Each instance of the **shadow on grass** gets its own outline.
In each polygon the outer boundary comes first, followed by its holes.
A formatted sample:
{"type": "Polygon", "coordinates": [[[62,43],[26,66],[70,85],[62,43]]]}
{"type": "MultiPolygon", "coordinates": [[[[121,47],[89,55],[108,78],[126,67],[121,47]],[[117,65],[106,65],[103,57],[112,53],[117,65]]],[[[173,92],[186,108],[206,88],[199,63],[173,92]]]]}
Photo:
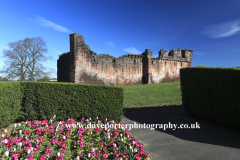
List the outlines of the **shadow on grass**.
{"type": "MultiPolygon", "coordinates": [[[[167,125],[169,128],[169,124],[173,125],[177,124],[177,128],[173,129],[173,127],[165,130],[163,128],[155,127],[154,125],[155,131],[163,132],[160,134],[152,132],[154,139],[154,136],[159,136],[159,143],[166,141],[166,139],[161,140],[160,136],[163,137],[163,133],[171,135],[183,140],[191,141],[196,142],[200,142],[197,144],[201,145],[201,143],[231,147],[240,149],[240,143],[240,129],[233,128],[227,127],[216,122],[204,120],[204,119],[197,117],[193,115],[188,115],[185,111],[182,105],[168,105],[170,106],[165,105],[165,106],[146,107],[136,108],[125,108],[123,116],[123,123],[128,124],[133,124],[133,122],[144,124],[154,124],[167,125]],[[190,125],[198,123],[200,128],[199,129],[187,128],[179,128],[181,124],[185,125],[186,124],[190,127],[192,126],[190,125]]],[[[139,134],[137,130],[139,129],[135,129],[135,134],[139,134]]],[[[150,132],[152,130],[146,129],[150,132]]]]}
{"type": "Polygon", "coordinates": [[[167,109],[179,109],[184,107],[181,105],[162,105],[160,106],[152,106],[138,107],[125,108],[122,110],[127,112],[132,111],[139,111],[148,110],[152,110],[167,109]]]}

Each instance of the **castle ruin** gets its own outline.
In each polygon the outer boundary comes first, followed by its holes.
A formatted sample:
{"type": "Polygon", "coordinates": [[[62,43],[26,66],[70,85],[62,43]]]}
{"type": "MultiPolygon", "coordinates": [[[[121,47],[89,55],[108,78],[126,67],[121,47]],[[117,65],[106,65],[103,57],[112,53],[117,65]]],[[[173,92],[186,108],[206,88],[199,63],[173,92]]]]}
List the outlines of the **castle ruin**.
{"type": "Polygon", "coordinates": [[[116,58],[113,56],[102,54],[98,55],[92,51],[90,49],[88,45],[86,45],[82,35],[75,33],[70,35],[70,52],[59,55],[59,59],[57,61],[57,82],[67,82],[84,84],[107,85],[121,86],[130,85],[148,84],[180,81],[180,68],[191,67],[193,50],[186,49],[182,49],[172,50],[168,53],[165,49],[161,49],[157,58],[152,58],[152,52],[150,49],[146,49],[142,54],[130,54],[122,56],[116,58]]]}

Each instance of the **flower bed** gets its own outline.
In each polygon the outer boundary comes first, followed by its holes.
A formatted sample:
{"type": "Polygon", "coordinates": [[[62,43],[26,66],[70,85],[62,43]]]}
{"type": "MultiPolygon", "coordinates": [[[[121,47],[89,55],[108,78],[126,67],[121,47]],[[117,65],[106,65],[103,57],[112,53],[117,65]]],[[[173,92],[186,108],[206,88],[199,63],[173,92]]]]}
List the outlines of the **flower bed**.
{"type": "Polygon", "coordinates": [[[102,127],[101,122],[97,117],[93,122],[90,118],[86,120],[82,118],[80,123],[76,124],[74,120],[70,118],[68,122],[61,121],[55,124],[55,116],[48,122],[47,118],[41,122],[42,121],[35,120],[34,122],[28,121],[21,124],[15,124],[15,127],[12,133],[5,130],[5,134],[2,134],[2,139],[0,139],[0,160],[23,159],[30,160],[37,159],[43,160],[47,159],[68,160],[82,160],[130,160],[150,160],[152,159],[149,154],[144,152],[144,145],[140,143],[131,136],[131,133],[127,132],[130,129],[125,128],[125,125],[118,125],[113,122],[115,121],[109,121],[109,126],[111,123],[115,127],[106,128],[102,127]]]}

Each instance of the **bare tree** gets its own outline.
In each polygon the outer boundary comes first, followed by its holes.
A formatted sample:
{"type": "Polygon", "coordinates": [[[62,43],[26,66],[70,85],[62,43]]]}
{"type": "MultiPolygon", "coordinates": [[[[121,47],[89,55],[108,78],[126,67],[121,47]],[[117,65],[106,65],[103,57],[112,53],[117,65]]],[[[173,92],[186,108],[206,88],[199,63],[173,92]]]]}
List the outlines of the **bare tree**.
{"type": "Polygon", "coordinates": [[[47,72],[49,73],[43,71],[47,70],[38,62],[42,61],[46,61],[49,60],[45,57],[44,57],[43,53],[47,53],[46,42],[43,41],[41,37],[38,37],[34,38],[25,38],[24,40],[20,40],[16,42],[10,43],[8,44],[11,49],[12,50],[4,50],[3,54],[4,56],[2,57],[6,57],[10,60],[8,61],[4,62],[8,64],[8,66],[6,70],[0,71],[0,73],[5,73],[14,78],[18,77],[20,81],[24,81],[27,77],[32,81],[36,78],[41,78],[49,74],[54,72],[55,71],[47,72]]]}

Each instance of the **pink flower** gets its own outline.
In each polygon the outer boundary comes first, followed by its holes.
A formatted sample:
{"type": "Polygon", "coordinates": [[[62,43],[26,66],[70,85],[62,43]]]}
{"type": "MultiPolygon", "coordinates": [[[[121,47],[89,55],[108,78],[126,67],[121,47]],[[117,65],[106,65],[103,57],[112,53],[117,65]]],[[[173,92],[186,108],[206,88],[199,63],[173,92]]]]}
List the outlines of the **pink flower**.
{"type": "Polygon", "coordinates": [[[45,160],[46,159],[46,155],[41,155],[40,160],[45,160]]]}
{"type": "Polygon", "coordinates": [[[144,155],[144,158],[150,157],[150,155],[148,153],[144,155]]]}
{"type": "Polygon", "coordinates": [[[96,150],[96,154],[99,155],[101,154],[101,151],[100,150],[96,150]]]}
{"type": "MultiPolygon", "coordinates": [[[[105,145],[102,149],[104,151],[108,149],[105,145]]],[[[107,157],[106,156],[106,158],[107,158],[107,157]]]]}
{"type": "Polygon", "coordinates": [[[81,147],[85,146],[84,145],[84,142],[83,141],[79,141],[80,148],[81,147]]]}
{"type": "Polygon", "coordinates": [[[103,153],[102,156],[104,158],[108,158],[108,154],[107,153],[103,153]]]}
{"type": "Polygon", "coordinates": [[[142,159],[140,156],[136,156],[135,159],[139,160],[143,160],[142,159]]]}
{"type": "Polygon", "coordinates": [[[114,153],[113,156],[113,158],[119,157],[120,153],[114,153]]]}
{"type": "Polygon", "coordinates": [[[38,120],[36,120],[35,119],[34,124],[39,124],[38,120]]]}

